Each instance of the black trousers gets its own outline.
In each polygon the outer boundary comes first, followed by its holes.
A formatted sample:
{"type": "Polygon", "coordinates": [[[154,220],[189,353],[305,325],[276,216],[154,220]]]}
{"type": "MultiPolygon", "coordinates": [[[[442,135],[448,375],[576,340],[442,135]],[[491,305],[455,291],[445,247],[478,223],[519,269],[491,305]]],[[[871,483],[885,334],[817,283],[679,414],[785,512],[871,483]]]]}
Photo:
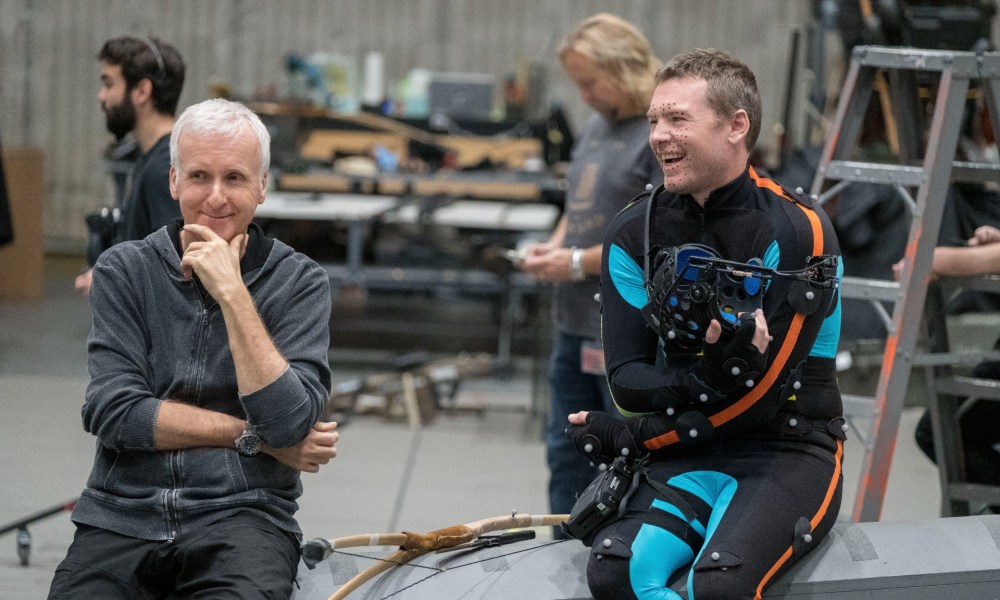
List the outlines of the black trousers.
{"type": "Polygon", "coordinates": [[[718,442],[702,450],[687,452],[652,463],[647,476],[669,488],[665,494],[644,483],[629,500],[625,515],[596,532],[587,572],[589,588],[596,600],[678,600],[683,597],[671,590],[686,586],[688,597],[700,600],[749,600],[760,597],[761,592],[828,533],[838,516],[842,489],[842,443],[823,432],[814,432],[794,441],[772,440],[731,440],[718,442]]]}
{"type": "Polygon", "coordinates": [[[290,597],[300,555],[299,544],[293,535],[280,529],[261,516],[248,512],[242,512],[182,535],[171,541],[152,541],[124,536],[107,530],[78,524],[76,534],[65,558],[57,569],[48,595],[49,600],[86,598],[119,599],[286,599],[290,597]]]}

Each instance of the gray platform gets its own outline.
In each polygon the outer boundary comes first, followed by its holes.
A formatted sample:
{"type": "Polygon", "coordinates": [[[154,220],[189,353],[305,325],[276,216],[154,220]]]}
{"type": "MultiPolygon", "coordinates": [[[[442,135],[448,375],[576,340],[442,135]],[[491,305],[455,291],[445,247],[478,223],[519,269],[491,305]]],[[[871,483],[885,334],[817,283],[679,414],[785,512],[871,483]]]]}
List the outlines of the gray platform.
{"type": "MultiPolygon", "coordinates": [[[[589,550],[577,541],[555,541],[547,540],[515,543],[499,547],[425,555],[376,577],[347,596],[351,599],[377,599],[391,597],[400,600],[461,599],[465,600],[488,599],[546,600],[555,599],[591,599],[584,576],[589,550]]],[[[325,600],[350,578],[387,554],[368,551],[350,551],[337,552],[310,571],[301,563],[298,580],[300,588],[293,596],[293,600],[325,600]]]]}
{"type": "MultiPolygon", "coordinates": [[[[766,600],[991,600],[1000,595],[1000,515],[907,522],[886,522],[837,525],[827,538],[764,594],[766,600]]],[[[560,600],[590,598],[584,576],[589,550],[578,542],[531,541],[474,551],[424,555],[405,565],[395,567],[356,589],[349,597],[363,599],[435,600],[448,598],[479,599],[560,600]]],[[[351,551],[337,552],[311,570],[302,565],[295,600],[325,600],[344,582],[386,554],[369,551],[351,551]]]]}
{"type": "Polygon", "coordinates": [[[939,519],[915,522],[886,522],[837,525],[821,546],[808,555],[766,593],[764,598],[779,600],[927,600],[936,599],[959,600],[992,600],[1000,595],[1000,515],[939,519]]]}

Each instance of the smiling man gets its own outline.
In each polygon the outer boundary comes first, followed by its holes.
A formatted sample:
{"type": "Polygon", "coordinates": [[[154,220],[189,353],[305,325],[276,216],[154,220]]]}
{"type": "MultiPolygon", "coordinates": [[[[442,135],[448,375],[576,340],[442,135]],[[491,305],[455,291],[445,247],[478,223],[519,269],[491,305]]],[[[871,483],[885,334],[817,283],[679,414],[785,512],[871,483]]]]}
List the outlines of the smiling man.
{"type": "Polygon", "coordinates": [[[332,384],[328,362],[330,298],[328,277],[316,263],[277,240],[268,239],[252,221],[256,207],[265,200],[269,160],[269,135],[260,120],[242,104],[212,99],[188,108],[177,120],[171,138],[170,192],[179,204],[182,218],[140,240],[118,244],[102,254],[95,266],[91,299],[93,325],[88,341],[90,381],[82,411],[85,430],[98,438],[94,467],[72,515],[78,532],[52,583],[49,598],[211,597],[216,598],[288,598],[296,572],[301,532],[293,516],[302,490],[300,471],[315,472],[336,455],[336,424],[319,421],[332,384]]]}
{"type": "Polygon", "coordinates": [[[695,50],[675,57],[659,70],[648,113],[649,143],[660,164],[664,184],[620,211],[605,235],[601,283],[603,345],[610,388],[624,422],[597,411],[570,414],[568,434],[580,452],[599,463],[624,455],[649,461],[636,467],[635,489],[618,516],[579,536],[594,547],[587,578],[595,599],[679,599],[671,585],[683,580],[689,599],[759,600],[764,589],[829,531],[839,513],[844,423],[833,361],[839,335],[838,244],[828,218],[807,196],[785,189],[748,165],[760,129],[761,105],[755,77],[746,65],[720,50],[695,50]],[[721,273],[707,268],[709,258],[744,265],[721,273]]]}

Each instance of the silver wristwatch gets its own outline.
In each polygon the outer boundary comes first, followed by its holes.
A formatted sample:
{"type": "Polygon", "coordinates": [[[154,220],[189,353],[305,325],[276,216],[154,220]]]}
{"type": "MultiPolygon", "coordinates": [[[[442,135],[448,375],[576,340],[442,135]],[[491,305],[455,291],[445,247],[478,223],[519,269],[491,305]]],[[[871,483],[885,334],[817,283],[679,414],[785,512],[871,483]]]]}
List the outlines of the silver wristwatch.
{"type": "Polygon", "coordinates": [[[245,456],[255,456],[260,452],[261,444],[261,440],[251,425],[247,423],[246,427],[239,437],[235,441],[235,446],[238,452],[245,456]]]}

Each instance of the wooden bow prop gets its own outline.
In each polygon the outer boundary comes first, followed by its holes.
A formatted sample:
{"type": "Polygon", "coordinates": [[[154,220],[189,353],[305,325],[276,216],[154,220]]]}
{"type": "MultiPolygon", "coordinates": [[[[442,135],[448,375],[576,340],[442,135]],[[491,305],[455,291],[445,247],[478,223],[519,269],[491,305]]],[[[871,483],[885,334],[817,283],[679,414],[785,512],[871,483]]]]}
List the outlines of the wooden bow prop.
{"type": "Polygon", "coordinates": [[[303,557],[309,566],[313,566],[328,556],[336,549],[365,546],[399,546],[397,550],[345,582],[328,600],[342,600],[357,588],[378,575],[396,566],[404,564],[426,553],[456,546],[470,542],[489,532],[508,529],[559,525],[568,519],[570,515],[541,515],[519,514],[515,512],[510,515],[488,518],[462,525],[453,526],[422,534],[410,532],[355,535],[332,540],[314,539],[307,543],[303,550],[303,557]]]}

